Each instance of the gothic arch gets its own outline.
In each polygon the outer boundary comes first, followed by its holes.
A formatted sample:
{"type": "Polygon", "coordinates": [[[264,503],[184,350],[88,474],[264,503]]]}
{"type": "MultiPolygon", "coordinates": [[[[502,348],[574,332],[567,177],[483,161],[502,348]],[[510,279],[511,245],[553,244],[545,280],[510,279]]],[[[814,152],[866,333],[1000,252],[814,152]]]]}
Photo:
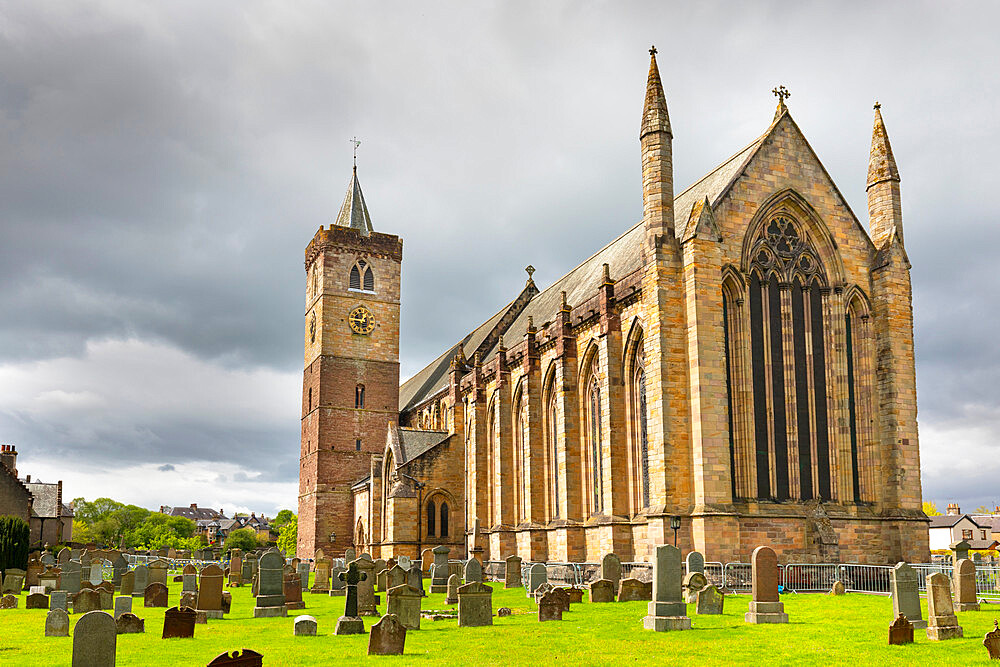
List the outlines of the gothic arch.
{"type": "Polygon", "coordinates": [[[553,360],[547,368],[542,385],[542,399],[544,456],[546,473],[545,478],[550,481],[545,488],[545,499],[548,519],[559,518],[558,436],[559,432],[559,426],[556,380],[557,364],[553,360]]]}
{"type": "Polygon", "coordinates": [[[584,452],[582,470],[585,488],[590,489],[585,495],[585,506],[589,507],[590,515],[601,513],[604,509],[603,504],[604,466],[603,445],[604,439],[602,413],[609,396],[599,377],[600,354],[596,342],[591,340],[587,347],[580,366],[579,400],[581,409],[584,452]]]}
{"type": "Polygon", "coordinates": [[[375,285],[374,272],[371,263],[367,258],[359,257],[351,267],[349,275],[349,288],[355,290],[361,290],[371,292],[375,292],[375,285]]]}
{"type": "Polygon", "coordinates": [[[456,504],[454,496],[444,488],[438,487],[426,492],[425,497],[421,511],[425,519],[424,528],[424,538],[428,539],[435,538],[453,538],[456,530],[451,521],[455,514],[456,504]]]}
{"type": "Polygon", "coordinates": [[[633,322],[624,346],[623,376],[626,388],[626,403],[628,455],[629,489],[631,510],[634,515],[649,507],[651,503],[650,492],[650,458],[648,428],[647,382],[644,347],[644,332],[640,322],[636,318],[633,322]]]}

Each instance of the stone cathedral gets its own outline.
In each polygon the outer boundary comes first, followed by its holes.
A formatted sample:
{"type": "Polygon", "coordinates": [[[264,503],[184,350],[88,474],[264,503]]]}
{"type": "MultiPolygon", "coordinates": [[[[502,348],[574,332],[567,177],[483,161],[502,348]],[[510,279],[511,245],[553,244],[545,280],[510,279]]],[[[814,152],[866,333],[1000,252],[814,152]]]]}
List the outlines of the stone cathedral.
{"type": "Polygon", "coordinates": [[[782,87],[775,116],[762,135],[678,195],[673,184],[672,130],[653,48],[640,128],[643,216],[639,223],[607,221],[617,238],[543,291],[529,277],[518,295],[410,379],[399,385],[400,237],[374,230],[355,171],[336,223],[318,230],[306,249],[305,369],[303,377],[298,556],[341,554],[348,545],[384,558],[447,543],[453,556],[498,560],[515,553],[530,561],[595,561],[611,550],[625,560],[648,560],[656,544],[673,543],[705,553],[709,561],[746,561],[755,546],[769,543],[786,562],[925,563],[929,557],[927,519],[922,512],[910,275],[901,217],[900,178],[877,104],[867,178],[868,230],[856,217],[789,113],[782,87]]]}

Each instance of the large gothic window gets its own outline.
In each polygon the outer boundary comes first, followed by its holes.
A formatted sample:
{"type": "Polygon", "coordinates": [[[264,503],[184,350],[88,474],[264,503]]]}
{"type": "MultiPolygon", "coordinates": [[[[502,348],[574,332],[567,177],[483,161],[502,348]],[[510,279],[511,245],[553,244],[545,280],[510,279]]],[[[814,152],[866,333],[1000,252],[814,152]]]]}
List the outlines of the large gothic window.
{"type": "Polygon", "coordinates": [[[633,458],[638,475],[638,502],[639,508],[649,507],[650,499],[649,455],[648,428],[648,416],[646,392],[646,377],[644,367],[645,363],[643,340],[641,335],[634,345],[631,391],[632,407],[633,458]]]}
{"type": "Polygon", "coordinates": [[[548,393],[548,403],[546,413],[546,447],[549,475],[551,482],[549,486],[550,495],[549,500],[549,518],[559,518],[559,476],[558,453],[558,406],[555,389],[555,382],[552,381],[548,393]]]}
{"type": "Polygon", "coordinates": [[[590,458],[590,473],[592,492],[592,509],[594,513],[602,511],[603,507],[602,499],[603,477],[603,459],[601,449],[602,438],[601,423],[602,398],[600,385],[595,375],[589,383],[587,396],[588,438],[590,458]]]}
{"type": "Polygon", "coordinates": [[[515,424],[515,450],[518,492],[518,515],[521,520],[527,520],[527,483],[525,465],[528,458],[529,435],[528,434],[527,402],[522,394],[519,403],[515,424]]]}

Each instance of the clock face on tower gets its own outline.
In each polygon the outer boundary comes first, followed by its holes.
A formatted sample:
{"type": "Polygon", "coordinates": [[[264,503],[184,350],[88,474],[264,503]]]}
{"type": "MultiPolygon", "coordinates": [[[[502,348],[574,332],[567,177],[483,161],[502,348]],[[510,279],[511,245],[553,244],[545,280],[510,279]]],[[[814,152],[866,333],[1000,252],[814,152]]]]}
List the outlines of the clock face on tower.
{"type": "Polygon", "coordinates": [[[353,332],[363,335],[368,335],[374,330],[375,324],[374,317],[370,310],[364,306],[359,306],[350,312],[348,320],[351,328],[353,332]]]}

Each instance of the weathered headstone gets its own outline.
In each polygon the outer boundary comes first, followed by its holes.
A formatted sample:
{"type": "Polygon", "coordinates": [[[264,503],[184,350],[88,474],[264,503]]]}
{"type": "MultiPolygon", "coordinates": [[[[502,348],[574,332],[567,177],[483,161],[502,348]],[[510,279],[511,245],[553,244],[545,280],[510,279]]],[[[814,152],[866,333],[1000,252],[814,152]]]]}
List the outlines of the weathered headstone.
{"type": "Polygon", "coordinates": [[[368,655],[400,655],[404,654],[405,638],[407,629],[394,614],[387,614],[371,627],[368,650],[368,655]]]}
{"type": "Polygon", "coordinates": [[[67,547],[65,547],[59,551],[55,560],[53,560],[51,555],[47,552],[41,557],[42,563],[48,566],[54,565],[56,562],[63,564],[71,560],[71,550],[67,547]]]}
{"type": "Polygon", "coordinates": [[[246,555],[243,556],[242,569],[240,577],[240,585],[246,585],[250,583],[253,577],[253,573],[252,556],[246,555]]]}
{"type": "Polygon", "coordinates": [[[242,585],[243,558],[242,551],[238,549],[233,549],[230,553],[230,563],[228,577],[228,585],[231,587],[238,587],[242,585]]]}
{"type": "Polygon", "coordinates": [[[53,591],[50,596],[49,607],[50,609],[61,609],[68,612],[69,610],[69,597],[67,591],[53,591]]]}
{"type": "Polygon", "coordinates": [[[364,634],[363,622],[359,615],[358,594],[358,583],[368,577],[367,573],[359,571],[357,559],[350,563],[347,571],[339,574],[340,580],[345,583],[346,590],[345,613],[338,619],[334,634],[338,635],[357,634],[364,634]]]}
{"type": "MultiPolygon", "coordinates": [[[[570,603],[582,603],[584,589],[573,586],[570,587],[563,587],[562,590],[566,591],[570,603]]],[[[643,599],[651,599],[651,585],[644,587],[647,592],[645,593],[646,597],[643,599]]]]}
{"type": "Polygon", "coordinates": [[[46,568],[39,576],[39,585],[43,586],[46,590],[46,592],[62,589],[60,585],[61,579],[61,572],[59,568],[46,568]]]}
{"type": "Polygon", "coordinates": [[[971,546],[966,540],[961,540],[949,545],[949,548],[952,552],[952,561],[953,567],[959,560],[968,559],[968,554],[971,546]]]}
{"type": "Polygon", "coordinates": [[[465,565],[464,572],[464,579],[465,583],[478,582],[483,582],[483,573],[482,566],[478,560],[474,558],[470,558],[465,565]]]}
{"type": "Polygon", "coordinates": [[[686,560],[686,573],[689,574],[693,572],[698,572],[704,574],[705,564],[704,556],[699,551],[693,551],[688,553],[686,560]]]}
{"type": "Polygon", "coordinates": [[[127,571],[122,575],[120,583],[120,595],[132,596],[134,591],[134,584],[135,576],[133,571],[127,571]]]}
{"type": "Polygon", "coordinates": [[[0,599],[0,609],[8,610],[17,608],[19,598],[12,594],[4,594],[0,599]]]}
{"type": "Polygon", "coordinates": [[[655,548],[654,557],[652,601],[648,602],[648,615],[643,618],[644,629],[659,631],[686,630],[691,628],[691,622],[686,613],[686,606],[681,597],[681,566],[680,551],[672,545],[660,545],[655,548]]]}
{"type": "Polygon", "coordinates": [[[26,571],[14,568],[8,568],[4,574],[2,589],[0,589],[0,593],[12,593],[16,595],[20,593],[23,589],[26,575],[26,571]]]}
{"type": "Polygon", "coordinates": [[[264,617],[287,616],[287,609],[285,603],[283,580],[284,560],[280,554],[274,551],[268,551],[261,556],[258,562],[257,583],[257,593],[255,597],[254,618],[264,617]]]}
{"type": "Polygon", "coordinates": [[[165,612],[163,629],[162,634],[162,639],[177,638],[193,638],[196,619],[196,614],[195,610],[187,607],[182,608],[172,607],[165,612]]]}
{"type": "Polygon", "coordinates": [[[153,607],[168,607],[168,590],[165,584],[158,582],[148,584],[144,592],[144,607],[148,608],[153,607]]]}
{"type": "Polygon", "coordinates": [[[407,573],[407,579],[406,583],[411,586],[420,590],[422,595],[426,595],[423,585],[423,574],[421,568],[420,562],[413,562],[410,567],[407,573]]]}
{"type": "Polygon", "coordinates": [[[114,616],[116,619],[124,613],[132,613],[132,602],[133,600],[131,596],[117,596],[114,601],[114,616]]]}
{"type": "Polygon", "coordinates": [[[292,574],[285,574],[283,578],[283,589],[285,600],[285,605],[287,609],[296,610],[303,609],[305,606],[302,597],[302,590],[300,581],[297,572],[292,574]]]}
{"type": "Polygon", "coordinates": [[[348,547],[345,551],[345,563],[349,563],[357,559],[357,554],[355,548],[348,547]]]}
{"type": "Polygon", "coordinates": [[[723,615],[724,595],[715,585],[708,585],[697,592],[696,613],[700,615],[723,615]]]}
{"type": "Polygon", "coordinates": [[[301,590],[304,591],[308,590],[309,586],[309,581],[310,567],[308,562],[299,562],[296,566],[296,571],[299,576],[301,590]]]}
{"type": "Polygon", "coordinates": [[[842,581],[838,580],[833,583],[828,594],[832,596],[841,596],[846,594],[845,586],[842,581]]]}
{"type": "Polygon", "coordinates": [[[181,591],[178,607],[189,607],[197,610],[198,602],[198,594],[190,591],[187,592],[181,591]]]}
{"type": "Polygon", "coordinates": [[[557,620],[562,620],[562,615],[564,607],[562,600],[557,593],[555,589],[543,593],[537,600],[538,610],[538,622],[557,620]]]}
{"type": "Polygon", "coordinates": [[[1000,660],[1000,627],[998,627],[998,622],[995,618],[994,623],[994,629],[986,634],[984,637],[983,644],[986,648],[988,652],[988,656],[990,660],[1000,660]]]}
{"type": "Polygon", "coordinates": [[[103,611],[98,610],[86,613],[77,621],[73,630],[73,640],[72,667],[114,667],[116,659],[117,628],[114,617],[103,611]]]}
{"type": "Polygon", "coordinates": [[[888,632],[888,645],[901,645],[913,643],[914,630],[914,626],[909,622],[904,614],[899,614],[896,619],[889,625],[888,632]]]}
{"type": "Polygon", "coordinates": [[[778,571],[777,556],[772,548],[765,546],[759,546],[752,552],[752,599],[745,617],[745,622],[754,624],[771,623],[788,623],[788,617],[783,608],[783,603],[779,601],[778,592],[778,571]]]}
{"type": "Polygon", "coordinates": [[[516,555],[510,555],[505,560],[505,579],[504,588],[511,588],[522,587],[522,582],[521,571],[522,559],[516,555]]]}
{"type": "Polygon", "coordinates": [[[449,605],[458,603],[457,591],[461,581],[457,575],[451,575],[448,580],[447,595],[446,594],[445,604],[449,605]]]}
{"type": "Polygon", "coordinates": [[[78,592],[73,598],[73,609],[75,614],[85,614],[96,610],[100,610],[101,604],[99,592],[89,588],[85,588],[78,592]]]}
{"type": "Polygon", "coordinates": [[[615,601],[615,592],[611,581],[604,579],[600,579],[590,583],[590,601],[594,603],[606,603],[615,601]]]}
{"type": "Polygon", "coordinates": [[[387,571],[386,560],[379,558],[374,561],[376,580],[376,590],[383,593],[385,590],[386,578],[382,571],[387,571]]]}
{"type": "Polygon", "coordinates": [[[249,649],[243,649],[242,652],[238,651],[234,651],[231,655],[227,652],[221,654],[215,658],[209,663],[208,667],[262,667],[263,663],[263,655],[249,649]]]}
{"type": "Polygon", "coordinates": [[[942,640],[963,637],[963,629],[958,625],[954,610],[949,577],[941,573],[935,573],[927,576],[926,583],[928,614],[928,624],[926,632],[928,639],[935,640],[942,640]]]}
{"type": "Polygon", "coordinates": [[[25,609],[49,609],[49,597],[43,593],[33,593],[26,596],[26,600],[25,609]]]}
{"type": "Polygon", "coordinates": [[[601,565],[601,578],[611,581],[614,589],[617,590],[621,579],[622,568],[620,559],[615,553],[608,553],[602,558],[601,565]]]}
{"type": "Polygon", "coordinates": [[[138,634],[145,633],[144,620],[133,613],[129,612],[122,614],[116,618],[116,628],[117,634],[138,634]]]}
{"type": "Polygon", "coordinates": [[[132,595],[135,597],[142,597],[146,588],[150,582],[149,577],[149,572],[148,567],[144,564],[138,564],[133,571],[134,578],[133,591],[132,595]]]}
{"type": "Polygon", "coordinates": [[[224,575],[222,569],[214,563],[203,567],[198,577],[196,610],[205,612],[207,618],[219,619],[223,617],[222,602],[224,587],[224,575]]]}
{"type": "Polygon", "coordinates": [[[474,582],[458,587],[458,627],[472,627],[492,625],[492,588],[484,583],[480,582],[474,582]]]}
{"type": "Polygon", "coordinates": [[[430,569],[431,565],[434,561],[434,555],[431,549],[427,548],[422,550],[420,554],[420,564],[423,572],[428,573],[430,569]]]}
{"type": "Polygon", "coordinates": [[[411,566],[412,562],[409,556],[404,555],[400,555],[397,560],[397,564],[403,569],[408,571],[411,566]]]}
{"type": "Polygon", "coordinates": [[[307,615],[301,615],[294,618],[293,631],[294,636],[317,636],[317,622],[314,617],[307,615]]]}
{"type": "Polygon", "coordinates": [[[387,613],[396,616],[400,622],[409,630],[420,630],[420,608],[422,595],[421,591],[405,584],[390,588],[387,594],[387,613]]]}
{"type": "Polygon", "coordinates": [[[903,613],[914,628],[921,629],[927,627],[927,622],[922,619],[922,610],[919,595],[918,576],[915,570],[908,564],[904,562],[898,562],[890,572],[890,587],[894,618],[903,613]]]}
{"type": "Polygon", "coordinates": [[[45,637],[64,637],[69,636],[69,617],[66,610],[57,608],[49,611],[46,617],[45,632],[45,637]]]}
{"type": "Polygon", "coordinates": [[[311,593],[320,594],[326,594],[330,592],[331,559],[323,558],[318,558],[315,563],[314,568],[313,586],[309,589],[311,593]]]}
{"type": "Polygon", "coordinates": [[[447,586],[449,574],[448,567],[448,561],[449,547],[442,545],[433,548],[432,552],[434,556],[434,572],[432,578],[430,590],[430,594],[441,593],[447,593],[447,586]]]}
{"type": "Polygon", "coordinates": [[[168,563],[164,560],[158,559],[148,565],[148,583],[162,583],[166,586],[167,580],[168,563]]]}
{"type": "Polygon", "coordinates": [[[687,603],[695,603],[697,599],[697,593],[706,586],[708,585],[707,577],[701,572],[696,571],[687,573],[683,578],[682,583],[682,595],[687,603]]]}
{"type": "Polygon", "coordinates": [[[953,587],[955,595],[955,610],[959,612],[980,611],[980,606],[977,598],[976,575],[976,570],[974,562],[966,558],[958,561],[954,567],[953,576],[953,587]]]}
{"type": "Polygon", "coordinates": [[[344,567],[334,564],[331,568],[330,585],[329,596],[342,596],[346,594],[346,588],[344,583],[340,580],[339,575],[348,570],[344,567]]]}
{"type": "Polygon", "coordinates": [[[183,568],[182,575],[182,592],[197,592],[198,588],[197,580],[198,578],[198,571],[192,564],[188,564],[183,568]]]}
{"type": "Polygon", "coordinates": [[[378,616],[377,606],[379,601],[374,590],[374,581],[375,577],[374,568],[374,562],[369,559],[363,557],[364,554],[355,561],[359,572],[365,575],[357,584],[357,602],[359,615],[364,616],[378,616]]]}
{"type": "Polygon", "coordinates": [[[401,585],[406,584],[407,572],[399,564],[395,564],[387,571],[387,589],[390,590],[395,587],[401,585]]]}
{"type": "Polygon", "coordinates": [[[526,588],[526,593],[527,597],[533,597],[535,590],[542,584],[547,582],[547,571],[544,563],[535,563],[530,566],[528,573],[528,582],[526,588]]]}
{"type": "Polygon", "coordinates": [[[646,588],[640,580],[633,578],[627,578],[620,581],[617,599],[618,602],[625,602],[650,600],[646,593],[646,588]]]}
{"type": "Polygon", "coordinates": [[[25,582],[28,587],[39,585],[39,575],[44,571],[44,567],[37,554],[33,554],[30,558],[26,570],[26,577],[25,582]]]}
{"type": "Polygon", "coordinates": [[[128,562],[123,555],[119,553],[116,558],[112,562],[112,581],[115,587],[120,587],[121,585],[123,575],[128,571],[128,562]]]}

